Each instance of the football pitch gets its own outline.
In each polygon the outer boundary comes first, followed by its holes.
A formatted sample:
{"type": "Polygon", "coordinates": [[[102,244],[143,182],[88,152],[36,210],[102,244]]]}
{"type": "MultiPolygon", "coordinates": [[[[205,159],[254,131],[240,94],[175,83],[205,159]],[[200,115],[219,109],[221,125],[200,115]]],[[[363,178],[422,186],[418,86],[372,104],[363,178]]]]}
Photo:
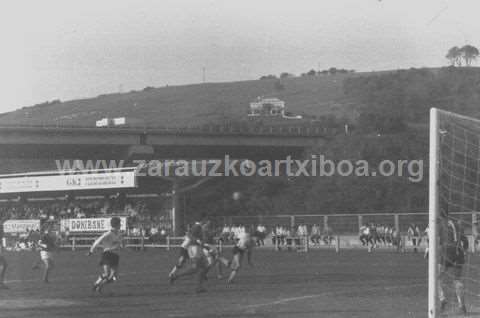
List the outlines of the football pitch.
{"type": "MultiPolygon", "coordinates": [[[[93,294],[90,286],[100,271],[98,254],[89,257],[85,256],[85,251],[62,251],[55,254],[56,267],[51,276],[50,284],[41,283],[41,270],[32,270],[31,266],[38,254],[33,252],[5,253],[10,265],[6,279],[10,289],[0,291],[0,317],[16,318],[49,317],[93,317],[118,318],[143,317],[262,317],[266,318],[287,317],[426,317],[427,299],[427,263],[422,254],[406,253],[402,254],[386,251],[377,251],[370,254],[365,250],[344,250],[337,254],[332,250],[315,250],[305,253],[256,249],[253,255],[253,267],[244,264],[234,284],[228,286],[224,280],[218,280],[213,269],[206,284],[207,293],[195,294],[193,279],[178,280],[172,287],[168,283],[167,274],[177,257],[177,250],[152,249],[145,251],[124,250],[120,252],[120,278],[118,282],[106,286],[102,295],[93,294]]],[[[223,255],[230,257],[231,253],[228,248],[223,255]]]]}

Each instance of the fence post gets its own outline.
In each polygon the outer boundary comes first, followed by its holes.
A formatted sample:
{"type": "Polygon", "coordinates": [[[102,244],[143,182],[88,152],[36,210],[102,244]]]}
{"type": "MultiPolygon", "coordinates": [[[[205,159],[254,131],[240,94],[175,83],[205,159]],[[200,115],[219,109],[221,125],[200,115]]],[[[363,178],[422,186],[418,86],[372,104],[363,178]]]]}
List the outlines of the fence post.
{"type": "Polygon", "coordinates": [[[222,253],[223,249],[223,240],[221,239],[219,240],[217,240],[217,245],[219,253],[222,253]]]}
{"type": "Polygon", "coordinates": [[[339,253],[340,247],[340,237],[338,234],[336,237],[336,253],[339,253]]]}
{"type": "Polygon", "coordinates": [[[324,228],[327,228],[328,224],[328,215],[324,215],[324,221],[323,219],[324,223],[324,228]]]}
{"type": "Polygon", "coordinates": [[[167,249],[166,247],[167,251],[170,250],[170,236],[168,236],[166,237],[167,249]]]}
{"type": "Polygon", "coordinates": [[[363,224],[363,215],[359,215],[358,218],[358,226],[359,232],[363,224]]]}
{"type": "Polygon", "coordinates": [[[290,225],[291,229],[294,229],[295,227],[295,216],[291,215],[293,216],[290,216],[290,225]]]}
{"type": "Polygon", "coordinates": [[[144,251],[145,251],[145,237],[143,233],[142,232],[141,241],[141,250],[144,251]]]}
{"type": "Polygon", "coordinates": [[[72,251],[75,251],[76,241],[76,239],[74,235],[72,238],[72,251]]]}
{"type": "Polygon", "coordinates": [[[394,214],[394,223],[395,227],[400,234],[399,220],[399,216],[398,214],[394,214]]]}

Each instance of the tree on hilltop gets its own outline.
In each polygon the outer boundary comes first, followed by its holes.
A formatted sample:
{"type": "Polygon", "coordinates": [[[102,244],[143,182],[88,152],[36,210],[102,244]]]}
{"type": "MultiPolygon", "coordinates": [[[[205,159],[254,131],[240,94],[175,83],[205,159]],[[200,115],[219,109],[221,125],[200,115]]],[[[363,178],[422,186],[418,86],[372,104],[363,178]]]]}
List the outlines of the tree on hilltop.
{"type": "Polygon", "coordinates": [[[466,45],[460,48],[456,46],[450,48],[445,57],[449,60],[452,66],[462,66],[462,60],[465,61],[465,66],[470,66],[475,59],[480,55],[479,50],[475,47],[471,45],[466,45]]]}
{"type": "Polygon", "coordinates": [[[466,66],[470,66],[473,60],[475,60],[479,55],[480,54],[478,49],[476,47],[469,45],[465,45],[460,49],[462,56],[465,61],[466,66]]]}
{"type": "Polygon", "coordinates": [[[461,62],[462,54],[460,50],[461,49],[456,46],[450,48],[446,56],[446,57],[450,62],[452,66],[461,66],[461,62]]]}

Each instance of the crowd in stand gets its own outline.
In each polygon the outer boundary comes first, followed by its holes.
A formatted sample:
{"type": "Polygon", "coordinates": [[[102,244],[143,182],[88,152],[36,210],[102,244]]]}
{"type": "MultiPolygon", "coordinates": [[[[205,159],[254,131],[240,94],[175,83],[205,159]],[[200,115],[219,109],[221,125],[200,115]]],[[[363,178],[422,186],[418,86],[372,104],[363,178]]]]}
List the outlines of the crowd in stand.
{"type": "Polygon", "coordinates": [[[95,200],[59,200],[39,201],[17,202],[7,202],[0,205],[0,213],[4,218],[15,219],[30,219],[55,220],[69,218],[78,218],[95,217],[100,215],[113,214],[117,212],[121,214],[128,214],[133,209],[131,205],[125,204],[122,210],[115,200],[103,200],[97,199],[95,200]]]}
{"type": "Polygon", "coordinates": [[[146,200],[138,199],[128,200],[112,197],[100,199],[56,200],[40,201],[14,201],[0,202],[0,220],[19,219],[37,219],[43,222],[56,222],[64,219],[95,218],[114,215],[127,217],[127,226],[131,235],[146,235],[151,236],[167,234],[171,231],[171,222],[162,214],[158,212],[158,207],[150,208],[146,200]]]}

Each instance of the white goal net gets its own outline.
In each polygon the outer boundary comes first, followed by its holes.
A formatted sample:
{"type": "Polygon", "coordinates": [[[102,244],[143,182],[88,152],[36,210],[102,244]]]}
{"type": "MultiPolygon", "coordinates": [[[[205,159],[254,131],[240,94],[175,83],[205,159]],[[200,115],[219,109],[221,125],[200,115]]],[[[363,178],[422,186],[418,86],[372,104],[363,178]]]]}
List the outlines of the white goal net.
{"type": "Polygon", "coordinates": [[[429,317],[452,317],[463,316],[465,311],[480,315],[480,267],[479,258],[475,253],[477,232],[476,225],[476,213],[480,208],[480,120],[432,108],[430,123],[430,157],[429,208],[430,244],[429,267],[429,317]],[[453,212],[473,212],[469,214],[459,214],[453,212]]]}

